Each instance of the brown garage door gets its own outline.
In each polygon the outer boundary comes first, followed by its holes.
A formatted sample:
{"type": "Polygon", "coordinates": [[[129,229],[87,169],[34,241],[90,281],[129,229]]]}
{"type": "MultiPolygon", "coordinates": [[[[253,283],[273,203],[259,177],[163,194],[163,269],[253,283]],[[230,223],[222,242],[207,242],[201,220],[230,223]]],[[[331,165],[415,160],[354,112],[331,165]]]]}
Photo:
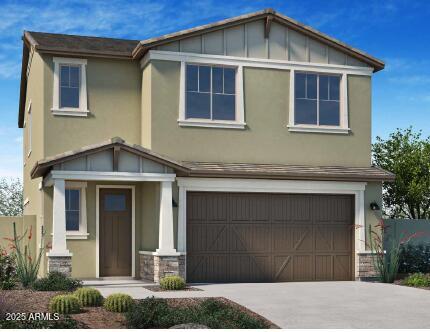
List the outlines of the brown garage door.
{"type": "Polygon", "coordinates": [[[265,282],[288,281],[333,280],[351,280],[353,276],[353,196],[344,195],[265,194],[236,193],[189,192],[187,198],[187,281],[192,282],[265,282]]]}

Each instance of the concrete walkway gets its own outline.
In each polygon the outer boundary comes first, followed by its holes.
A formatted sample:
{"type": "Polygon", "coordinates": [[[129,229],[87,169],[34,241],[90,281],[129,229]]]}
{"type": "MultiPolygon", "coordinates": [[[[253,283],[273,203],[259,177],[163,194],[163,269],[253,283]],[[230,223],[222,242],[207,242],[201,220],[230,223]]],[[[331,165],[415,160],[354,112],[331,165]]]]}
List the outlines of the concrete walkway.
{"type": "Polygon", "coordinates": [[[138,299],[152,296],[168,298],[183,297],[225,297],[242,305],[258,313],[283,328],[430,328],[430,291],[388,284],[357,282],[328,282],[245,284],[228,284],[194,285],[204,291],[152,292],[141,287],[146,284],[138,281],[130,281],[123,284],[104,284],[95,286],[106,296],[115,292],[124,292],[138,299]]]}

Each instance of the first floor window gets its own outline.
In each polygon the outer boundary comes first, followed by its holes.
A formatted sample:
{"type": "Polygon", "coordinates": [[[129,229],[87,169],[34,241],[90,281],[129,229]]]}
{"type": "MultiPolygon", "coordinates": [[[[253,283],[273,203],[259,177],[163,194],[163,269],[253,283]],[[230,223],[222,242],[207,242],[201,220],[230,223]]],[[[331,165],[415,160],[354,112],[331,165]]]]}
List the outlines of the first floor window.
{"type": "Polygon", "coordinates": [[[65,190],[66,220],[66,231],[79,231],[80,229],[81,203],[80,205],[81,197],[81,189],[75,189],[71,188],[65,190]]]}
{"type": "Polygon", "coordinates": [[[294,91],[295,104],[294,115],[294,124],[299,125],[332,126],[340,126],[340,75],[334,75],[296,72],[294,79],[295,84],[294,91]]]}
{"type": "Polygon", "coordinates": [[[215,66],[186,64],[186,82],[185,119],[225,120],[236,121],[236,68],[220,66],[215,66]]]}

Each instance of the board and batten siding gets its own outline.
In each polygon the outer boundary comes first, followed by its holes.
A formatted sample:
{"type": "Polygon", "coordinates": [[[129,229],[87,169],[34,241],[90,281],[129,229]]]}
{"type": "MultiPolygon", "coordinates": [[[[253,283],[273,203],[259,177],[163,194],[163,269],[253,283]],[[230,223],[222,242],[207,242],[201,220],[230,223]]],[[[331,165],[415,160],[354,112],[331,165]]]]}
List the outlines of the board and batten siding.
{"type": "Polygon", "coordinates": [[[366,64],[333,48],[323,44],[305,35],[288,28],[278,23],[273,22],[270,29],[269,38],[265,38],[264,29],[265,20],[256,21],[191,37],[161,45],[156,48],[157,50],[177,52],[220,55],[255,58],[271,59],[304,62],[368,67],[366,64]]]}

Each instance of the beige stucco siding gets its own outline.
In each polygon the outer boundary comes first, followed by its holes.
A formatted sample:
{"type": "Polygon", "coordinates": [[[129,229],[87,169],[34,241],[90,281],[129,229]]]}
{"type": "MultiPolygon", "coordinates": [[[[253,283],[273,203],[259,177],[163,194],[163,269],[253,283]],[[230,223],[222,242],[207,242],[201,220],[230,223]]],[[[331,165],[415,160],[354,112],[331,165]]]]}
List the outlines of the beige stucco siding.
{"type": "Polygon", "coordinates": [[[91,144],[98,143],[118,135],[130,143],[139,144],[141,139],[141,119],[140,115],[141,89],[141,71],[137,62],[122,60],[115,60],[92,58],[88,59],[87,70],[87,84],[89,116],[85,117],[56,116],[51,113],[53,88],[53,64],[52,57],[45,56],[45,87],[44,91],[45,109],[45,127],[44,136],[45,156],[49,156],[91,144]]]}
{"type": "Polygon", "coordinates": [[[180,66],[179,62],[153,61],[151,66],[152,88],[151,112],[152,128],[150,145],[153,150],[179,160],[264,163],[275,163],[309,165],[370,166],[370,101],[371,79],[365,76],[348,76],[349,116],[351,135],[311,133],[292,133],[287,130],[289,106],[289,71],[272,69],[244,68],[244,95],[246,130],[178,127],[180,66]]]}

